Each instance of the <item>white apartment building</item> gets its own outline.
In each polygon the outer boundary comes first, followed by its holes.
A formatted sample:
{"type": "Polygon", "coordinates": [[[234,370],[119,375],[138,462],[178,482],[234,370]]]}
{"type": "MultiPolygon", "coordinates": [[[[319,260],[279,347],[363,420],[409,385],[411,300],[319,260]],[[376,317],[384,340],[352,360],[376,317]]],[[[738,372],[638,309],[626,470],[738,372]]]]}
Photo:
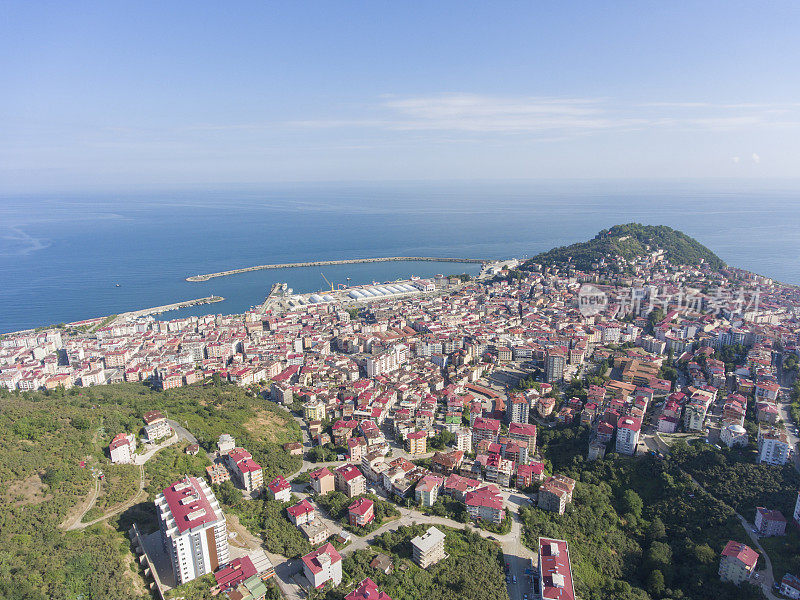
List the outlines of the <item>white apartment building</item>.
{"type": "Polygon", "coordinates": [[[771,427],[760,427],[758,437],[759,462],[777,466],[785,464],[789,460],[790,454],[790,446],[785,432],[781,430],[771,427]]]}
{"type": "Polygon", "coordinates": [[[634,455],[637,447],[641,426],[641,419],[634,417],[624,417],[619,420],[617,432],[616,445],[616,449],[618,453],[628,455],[634,455]]]}
{"type": "Polygon", "coordinates": [[[165,489],[155,499],[163,545],[171,560],[176,581],[179,585],[214,571],[221,565],[229,562],[229,553],[226,522],[219,504],[212,491],[206,482],[193,477],[186,477],[165,489]]]}
{"type": "Polygon", "coordinates": [[[120,433],[115,436],[109,446],[109,450],[111,462],[117,464],[129,464],[133,462],[133,456],[136,446],[136,437],[132,434],[127,434],[120,433]]]}
{"type": "Polygon", "coordinates": [[[430,527],[423,536],[416,536],[411,541],[414,562],[422,568],[426,568],[429,566],[438,562],[446,557],[444,544],[445,536],[441,531],[434,527],[430,527]]]}
{"type": "Polygon", "coordinates": [[[462,427],[455,432],[456,440],[456,449],[466,453],[472,451],[472,430],[467,427],[462,427]]]}

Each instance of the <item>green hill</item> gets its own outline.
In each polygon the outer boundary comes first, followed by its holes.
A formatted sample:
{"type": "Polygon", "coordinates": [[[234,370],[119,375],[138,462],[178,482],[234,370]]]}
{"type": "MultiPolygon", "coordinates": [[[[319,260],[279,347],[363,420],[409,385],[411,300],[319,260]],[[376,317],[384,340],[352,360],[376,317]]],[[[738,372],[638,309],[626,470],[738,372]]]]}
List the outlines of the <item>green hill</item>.
{"type": "Polygon", "coordinates": [[[666,260],[675,265],[697,265],[702,261],[715,269],[722,268],[725,264],[717,255],[693,238],[681,232],[666,226],[653,226],[630,223],[603,230],[591,240],[553,249],[535,256],[524,263],[522,268],[530,269],[533,264],[539,264],[543,266],[571,267],[583,271],[589,271],[604,258],[608,259],[618,255],[629,260],[647,256],[658,249],[664,249],[666,260]]]}

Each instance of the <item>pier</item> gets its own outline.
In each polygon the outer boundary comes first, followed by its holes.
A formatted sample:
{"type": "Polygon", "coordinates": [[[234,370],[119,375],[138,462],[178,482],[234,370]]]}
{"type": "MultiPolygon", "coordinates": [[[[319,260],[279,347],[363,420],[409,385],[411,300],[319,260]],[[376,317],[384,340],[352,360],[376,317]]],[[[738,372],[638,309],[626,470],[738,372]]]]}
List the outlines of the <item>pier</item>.
{"type": "Polygon", "coordinates": [[[350,259],[291,263],[259,265],[208,274],[203,274],[187,277],[185,281],[194,282],[203,282],[213,278],[260,270],[308,267],[382,262],[415,261],[462,263],[483,264],[489,261],[481,259],[447,258],[425,257],[381,257],[357,259],[350,259]]]}
{"type": "Polygon", "coordinates": [[[119,314],[116,320],[127,318],[135,318],[155,314],[159,314],[165,312],[198,305],[209,304],[223,301],[225,298],[220,296],[212,295],[212,296],[179,302],[171,304],[134,311],[119,314]]]}

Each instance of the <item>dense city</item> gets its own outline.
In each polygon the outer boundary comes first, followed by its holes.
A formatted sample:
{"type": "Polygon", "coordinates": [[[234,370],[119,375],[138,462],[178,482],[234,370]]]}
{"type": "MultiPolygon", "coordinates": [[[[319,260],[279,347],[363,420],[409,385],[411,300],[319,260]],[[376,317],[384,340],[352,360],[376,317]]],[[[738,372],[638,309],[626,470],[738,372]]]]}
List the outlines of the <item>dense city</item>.
{"type": "MultiPolygon", "coordinates": [[[[512,260],[484,263],[480,276],[454,275],[352,287],[339,294],[289,295],[284,286],[246,314],[156,320],[153,316],[100,319],[4,336],[0,342],[0,386],[4,419],[19,404],[78,402],[87,415],[82,444],[98,451],[75,457],[71,472],[81,486],[74,506],[64,508],[57,536],[106,527],[130,557],[130,596],[191,599],[221,596],[236,600],[323,598],[348,600],[432,597],[570,600],[576,598],[800,598],[800,505],[797,448],[800,289],[704,259],[691,266],[670,261],[669,250],[654,245],[635,255],[607,254],[589,264],[512,260]],[[115,421],[112,413],[135,395],[125,420],[115,421]],[[115,487],[132,493],[97,506],[115,487]]],[[[47,500],[59,483],[45,465],[19,458],[17,471],[3,471],[2,490],[18,521],[47,500]]],[[[34,422],[2,423],[22,446],[47,443],[34,422]]],[[[9,564],[4,576],[24,577],[9,564]]]]}

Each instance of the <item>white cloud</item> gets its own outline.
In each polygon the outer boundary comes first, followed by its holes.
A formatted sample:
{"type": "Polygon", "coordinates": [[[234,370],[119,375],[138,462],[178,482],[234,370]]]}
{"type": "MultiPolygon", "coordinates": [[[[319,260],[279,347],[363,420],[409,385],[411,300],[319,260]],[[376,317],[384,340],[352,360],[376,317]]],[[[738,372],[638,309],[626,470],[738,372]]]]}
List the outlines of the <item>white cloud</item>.
{"type": "Polygon", "coordinates": [[[752,156],[752,160],[755,164],[759,164],[760,162],[760,157],[757,153],[753,153],[752,156]]]}
{"type": "Polygon", "coordinates": [[[363,116],[337,118],[296,120],[284,123],[291,127],[316,128],[347,128],[354,127],[401,131],[429,131],[488,134],[532,134],[538,137],[571,137],[607,131],[658,130],[689,131],[742,131],[757,128],[785,128],[800,127],[800,104],[738,103],[715,104],[704,102],[668,102],[634,103],[604,98],[564,98],[525,96],[498,96],[462,93],[412,96],[382,95],[379,101],[363,108],[363,116]]]}

